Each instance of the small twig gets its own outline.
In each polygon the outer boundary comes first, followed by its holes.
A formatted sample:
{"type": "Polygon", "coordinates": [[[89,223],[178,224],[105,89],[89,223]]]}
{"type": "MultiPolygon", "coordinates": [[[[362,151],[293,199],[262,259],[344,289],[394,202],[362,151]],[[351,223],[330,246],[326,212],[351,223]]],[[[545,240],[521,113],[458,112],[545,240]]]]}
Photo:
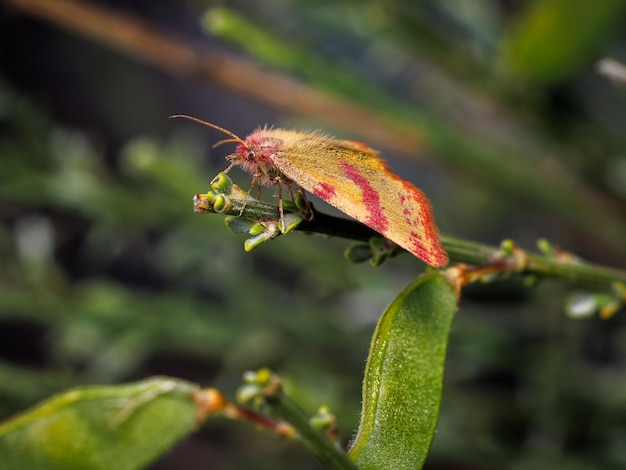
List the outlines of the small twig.
{"type": "MultiPolygon", "coordinates": [[[[599,287],[610,287],[613,282],[626,283],[626,271],[615,269],[574,260],[570,257],[566,259],[544,255],[535,254],[516,248],[516,256],[523,258],[523,269],[518,269],[519,264],[511,264],[510,272],[517,272],[564,279],[574,282],[599,287]]],[[[366,242],[373,238],[380,238],[380,234],[356,221],[337,217],[322,213],[312,208],[314,215],[312,220],[304,220],[294,230],[316,233],[366,242]]],[[[218,213],[256,220],[279,220],[278,206],[248,198],[242,213],[243,199],[229,198],[230,207],[222,211],[214,210],[208,194],[197,194],[195,198],[194,210],[198,213],[218,213]]],[[[441,234],[441,240],[452,261],[477,265],[491,264],[503,259],[503,248],[460,239],[441,234]]],[[[506,263],[501,270],[506,270],[506,263]]]]}
{"type": "Polygon", "coordinates": [[[303,444],[323,463],[330,469],[339,470],[357,470],[356,466],[342,449],[337,445],[319,428],[313,425],[303,410],[284,393],[281,379],[266,368],[258,371],[245,373],[246,381],[255,391],[248,398],[254,395],[262,399],[271,408],[272,412],[290,424],[297,432],[303,444]]]}
{"type": "Polygon", "coordinates": [[[321,430],[315,428],[310,424],[309,420],[300,407],[296,404],[284,393],[281,391],[276,394],[266,399],[275,412],[292,425],[298,432],[304,444],[317,456],[319,460],[332,469],[343,470],[357,470],[357,468],[349,459],[346,454],[335,446],[321,430]]]}
{"type": "Polygon", "coordinates": [[[264,414],[243,407],[230,401],[218,390],[213,387],[194,391],[193,398],[196,404],[197,413],[196,420],[197,424],[201,425],[208,417],[216,415],[222,415],[230,419],[247,421],[257,426],[286,439],[294,439],[297,435],[295,428],[285,421],[274,419],[264,414]]]}
{"type": "Polygon", "coordinates": [[[197,408],[197,424],[203,423],[208,416],[222,415],[230,419],[243,420],[265,429],[283,438],[300,441],[325,464],[331,469],[338,470],[357,470],[356,466],[351,462],[346,453],[327,436],[321,427],[314,426],[299,406],[285,395],[280,378],[265,368],[255,372],[245,372],[244,377],[245,384],[238,391],[238,401],[243,403],[252,402],[260,403],[259,398],[266,406],[266,410],[271,412],[272,416],[240,405],[229,400],[218,390],[214,388],[203,389],[195,392],[194,397],[197,408]]]}

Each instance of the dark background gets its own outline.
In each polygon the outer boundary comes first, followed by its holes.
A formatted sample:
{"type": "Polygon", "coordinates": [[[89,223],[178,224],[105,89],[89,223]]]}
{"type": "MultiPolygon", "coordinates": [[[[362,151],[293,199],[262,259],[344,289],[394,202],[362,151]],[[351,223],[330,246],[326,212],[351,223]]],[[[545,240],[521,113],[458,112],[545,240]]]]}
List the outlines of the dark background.
{"type": "MultiPolygon", "coordinates": [[[[227,148],[209,149],[223,135],[189,122],[166,119],[179,112],[209,120],[243,136],[264,123],[288,128],[325,130],[343,138],[363,140],[380,150],[397,172],[423,189],[431,200],[442,232],[495,245],[510,237],[530,251],[541,236],[593,262],[619,267],[626,265],[626,166],[625,147],[626,101],[621,83],[597,72],[598,59],[626,60],[624,8],[620,2],[432,1],[336,1],[274,0],[266,2],[152,1],[79,2],[140,20],[135,26],[153,28],[165,43],[183,41],[187,49],[213,59],[204,71],[190,70],[73,29],[14,1],[0,1],[0,418],[5,418],[56,392],[78,384],[123,383],[162,373],[216,387],[232,398],[245,370],[268,366],[283,376],[290,394],[311,414],[324,402],[337,414],[341,435],[347,443],[358,422],[361,377],[370,336],[379,313],[424,267],[415,259],[403,255],[378,268],[349,264],[341,256],[349,241],[291,234],[244,253],[242,237],[228,232],[220,216],[193,214],[192,195],[206,191],[211,178],[226,167],[227,148]],[[332,97],[337,104],[319,113],[301,92],[275,84],[278,74],[332,97]],[[275,74],[219,77],[231,64],[241,60],[257,71],[275,74]],[[353,123],[365,115],[368,128],[353,123]],[[403,141],[397,132],[419,138],[403,141]],[[353,111],[355,120],[338,117],[353,111]],[[361,107],[351,111],[345,100],[361,107]]],[[[427,469],[610,469],[626,467],[626,332],[622,318],[573,320],[564,314],[564,303],[576,286],[548,279],[530,292],[517,286],[471,289],[463,299],[451,340],[441,418],[427,469]]],[[[216,418],[154,465],[154,469],[247,468],[321,468],[310,454],[249,426],[216,418]]],[[[246,189],[250,177],[234,169],[231,175],[246,189]]],[[[62,9],[65,2],[47,1],[48,11],[62,9]]]]}

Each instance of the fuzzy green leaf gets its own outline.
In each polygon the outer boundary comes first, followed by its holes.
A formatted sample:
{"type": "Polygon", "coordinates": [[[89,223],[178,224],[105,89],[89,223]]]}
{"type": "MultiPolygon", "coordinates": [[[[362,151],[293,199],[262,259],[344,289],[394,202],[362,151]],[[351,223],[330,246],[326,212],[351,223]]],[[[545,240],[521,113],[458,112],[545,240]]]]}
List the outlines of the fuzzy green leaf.
{"type": "Polygon", "coordinates": [[[362,470],[403,469],[419,469],[423,466],[435,432],[439,413],[446,349],[450,330],[457,307],[455,292],[444,276],[439,273],[431,273],[422,276],[400,294],[384,313],[379,322],[372,338],[363,385],[363,405],[359,430],[349,452],[350,457],[362,470]]]}
{"type": "Polygon", "coordinates": [[[74,389],[50,398],[32,409],[0,425],[0,470],[36,469],[41,470],[101,470],[109,469],[128,470],[142,468],[167,450],[196,427],[197,413],[194,397],[198,390],[194,385],[183,381],[167,378],[155,378],[123,386],[96,386],[74,389]]]}

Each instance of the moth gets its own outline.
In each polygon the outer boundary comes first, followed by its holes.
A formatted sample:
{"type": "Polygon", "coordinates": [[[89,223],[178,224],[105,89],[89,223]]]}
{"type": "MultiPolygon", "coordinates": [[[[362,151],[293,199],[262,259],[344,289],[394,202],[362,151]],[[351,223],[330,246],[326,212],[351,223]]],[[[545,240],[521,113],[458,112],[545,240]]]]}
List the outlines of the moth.
{"type": "Polygon", "coordinates": [[[171,117],[189,119],[222,132],[231,138],[218,142],[215,146],[230,142],[237,144],[235,152],[226,157],[230,164],[225,173],[237,166],[252,175],[252,186],[277,186],[280,198],[282,188],[305,190],[319,197],[341,211],[371,228],[433,267],[441,267],[448,263],[447,254],[441,245],[430,202],[418,188],[391,172],[377,151],[360,142],[336,139],[318,132],[309,133],[282,129],[258,128],[244,139],[217,125],[186,115],[175,115],[171,117]]]}

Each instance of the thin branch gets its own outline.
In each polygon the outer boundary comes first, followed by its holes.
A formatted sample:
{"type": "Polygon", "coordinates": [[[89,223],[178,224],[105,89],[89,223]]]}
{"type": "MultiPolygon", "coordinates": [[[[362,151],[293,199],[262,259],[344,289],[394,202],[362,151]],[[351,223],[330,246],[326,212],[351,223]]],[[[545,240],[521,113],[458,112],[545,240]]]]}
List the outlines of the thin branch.
{"type": "Polygon", "coordinates": [[[256,397],[261,398],[271,409],[272,413],[283,419],[295,429],[302,443],[317,456],[317,458],[329,468],[336,470],[357,470],[356,466],[342,449],[334,442],[332,437],[325,434],[320,427],[316,426],[299,406],[285,394],[280,377],[272,373],[269,369],[264,368],[257,371],[249,371],[244,374],[245,385],[238,390],[239,400],[249,401],[256,397]]]}
{"type": "Polygon", "coordinates": [[[288,397],[284,392],[281,391],[265,399],[276,413],[292,425],[298,432],[304,444],[329,468],[339,470],[357,470],[356,465],[350,461],[346,454],[335,446],[320,430],[312,426],[308,418],[299,406],[288,397]]]}
{"type": "MultiPolygon", "coordinates": [[[[626,271],[583,262],[572,256],[549,256],[530,253],[516,247],[515,256],[523,258],[523,262],[511,266],[523,265],[523,269],[514,272],[564,279],[577,283],[590,285],[596,287],[610,287],[612,283],[618,282],[626,284],[626,271]]],[[[248,198],[228,198],[230,205],[219,211],[215,210],[209,194],[197,194],[194,199],[194,211],[199,214],[216,213],[254,220],[280,222],[280,215],[278,206],[248,198]]],[[[379,233],[354,220],[341,218],[322,213],[311,207],[314,212],[313,220],[304,220],[294,229],[297,230],[339,237],[367,243],[371,238],[381,238],[379,233]]],[[[441,240],[452,261],[478,265],[490,264],[502,259],[505,255],[502,248],[460,239],[441,234],[441,240]]]]}

